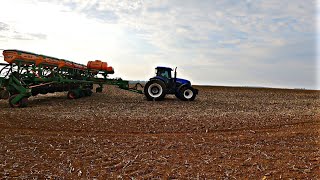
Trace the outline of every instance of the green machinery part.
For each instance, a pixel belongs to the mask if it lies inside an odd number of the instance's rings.
[[[139,86],[143,88],[143,87],[140,83],[136,83],[133,88],[129,86],[129,81],[125,80],[123,80],[120,78],[116,79],[112,79],[104,78],[103,79],[99,78],[94,78],[93,81],[94,83],[99,85],[99,87],[97,87],[96,92],[102,92],[103,86],[104,84],[111,85],[116,85],[118,88],[132,92],[140,94],[143,94],[143,91],[138,89],[138,85]]]
[[[99,71],[99,72],[88,70],[73,69],[67,68],[59,68],[55,66],[43,64],[36,66],[35,64],[21,60],[19,60],[12,64],[6,64],[0,63],[3,68],[0,71],[0,99],[5,99],[9,98],[9,103],[11,107],[23,107],[27,106],[27,101],[30,96],[34,96],[38,94],[42,94],[66,91],[69,91],[68,98],[72,99],[72,97],[78,98],[85,96],[90,96],[93,88],[93,84],[98,84],[97,92],[102,92],[103,86],[106,85],[115,85],[122,89],[141,94],[143,94],[142,90],[138,90],[137,86],[130,88],[129,85],[129,81],[118,79],[109,79],[107,76],[108,72]],[[104,78],[98,78],[97,74],[101,74]],[[71,96],[73,92],[74,96]]]

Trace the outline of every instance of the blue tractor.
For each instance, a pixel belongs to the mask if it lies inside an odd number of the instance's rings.
[[[144,88],[144,93],[148,101],[149,100],[153,100],[157,101],[162,100],[165,98],[166,94],[173,94],[178,98],[181,100],[186,101],[193,101],[198,93],[198,90],[192,87],[190,81],[184,79],[176,78],[177,74],[176,69],[178,68],[175,68],[174,73],[174,77],[171,76],[172,69],[168,67],[159,67],[159,66],[155,68],[156,70],[156,76],[150,79],[146,84]]]

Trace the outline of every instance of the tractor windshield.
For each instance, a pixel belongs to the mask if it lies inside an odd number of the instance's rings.
[[[157,70],[156,68],[156,75],[159,76],[169,79],[171,78],[171,73],[170,69],[162,69],[158,68]]]

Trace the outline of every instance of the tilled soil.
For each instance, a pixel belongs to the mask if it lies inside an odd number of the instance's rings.
[[[145,101],[144,96],[116,88],[112,86],[107,86],[102,93],[95,93],[90,97],[73,100],[68,100],[65,93],[58,93],[38,96],[30,98],[28,107],[20,109],[11,109],[6,101],[0,100],[0,175],[2,178],[35,179],[107,179],[111,178],[136,179],[223,179],[278,179],[282,178],[313,179],[320,179],[320,91],[214,87],[199,87],[199,95],[194,102],[185,102],[178,100],[173,96],[169,96],[162,102]]]

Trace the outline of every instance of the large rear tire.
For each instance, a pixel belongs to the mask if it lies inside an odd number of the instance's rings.
[[[153,100],[158,101],[163,100],[166,94],[166,87],[165,83],[160,80],[150,80],[152,81],[147,82],[144,88],[144,93],[148,101],[149,100]]]
[[[181,100],[186,101],[193,101],[196,97],[197,94],[195,90],[191,87],[182,87],[179,91],[179,93],[177,97]]]

